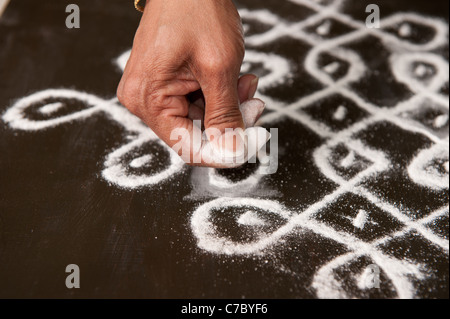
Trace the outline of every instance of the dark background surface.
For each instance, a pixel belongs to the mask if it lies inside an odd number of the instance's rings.
[[[190,169],[155,187],[144,187],[138,190],[125,190],[109,184],[101,176],[105,156],[124,143],[126,132],[106,116],[99,114],[86,119],[35,132],[13,130],[0,121],[0,297],[51,298],[93,297],[158,298],[315,298],[311,285],[312,277],[320,266],[348,249],[342,245],[313,233],[300,236],[295,232],[287,237],[281,248],[271,251],[269,255],[238,257],[213,255],[198,248],[189,225],[189,218],[197,206],[206,201],[185,199],[192,192]],[[4,112],[16,99],[47,88],[68,88],[89,92],[106,99],[113,98],[121,76],[120,71],[112,62],[130,46],[141,15],[133,9],[132,1],[76,1],[81,10],[81,28],[69,30],[65,26],[65,8],[69,1],[12,0],[0,21],[0,111]],[[288,119],[283,119],[273,125],[280,128],[281,155],[283,163],[278,173],[269,178],[268,184],[278,191],[277,199],[289,208],[301,211],[335,189],[336,185],[320,173],[311,160],[311,152],[325,141],[300,124]],[[448,297],[448,253],[432,247],[417,235],[410,238],[401,238],[386,245],[385,250],[398,258],[424,263],[434,272],[432,277],[416,283],[418,297]],[[373,189],[418,208],[448,206],[448,191],[422,194],[405,184],[410,183],[389,176],[371,181]],[[394,127],[373,128],[367,139],[369,144],[397,154],[400,145],[410,145],[396,160],[400,165],[430,141],[423,137],[411,134]],[[448,1],[378,1],[383,17],[398,12],[411,11],[448,20]],[[264,8],[289,20],[299,20],[308,15],[307,9],[275,0],[267,1],[241,0],[242,5],[251,9]],[[299,42],[281,41],[279,45],[260,49],[298,58],[298,64],[309,48]],[[80,266],[81,272],[81,289],[68,290],[65,286],[65,266],[74,263]],[[356,19],[365,19],[365,1],[351,1],[342,10]],[[320,88],[312,78],[296,82],[304,96]],[[357,297],[396,297],[388,285],[375,294],[353,294]],[[273,96],[295,101],[299,96],[289,95],[296,90],[272,91]],[[366,205],[363,199],[349,196],[341,206]],[[401,136],[397,145],[383,143],[382,135]],[[448,212],[441,225],[442,236],[448,240]],[[386,102],[390,97],[375,94],[372,100]],[[442,48],[442,53],[448,61],[448,48]],[[394,89],[394,99],[404,93]],[[358,50],[372,50],[364,45]]]

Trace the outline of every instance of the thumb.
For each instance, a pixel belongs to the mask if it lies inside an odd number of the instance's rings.
[[[205,127],[206,129],[210,128],[217,129],[222,133],[224,133],[226,129],[234,129],[239,128],[244,129],[244,124],[241,112],[239,106],[238,82],[237,79],[220,80],[216,80],[207,84],[202,87],[205,99]]]
[[[245,126],[239,105],[238,82],[238,76],[233,79],[215,79],[202,87],[205,99],[205,124],[206,134],[216,155],[220,162],[232,163],[239,159],[244,159],[246,151],[244,134]]]

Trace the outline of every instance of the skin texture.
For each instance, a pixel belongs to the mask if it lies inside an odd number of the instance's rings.
[[[194,128],[192,120],[201,120],[203,129],[214,128],[224,133],[226,128],[237,129],[246,129],[239,104],[253,98],[257,88],[257,76],[247,75],[239,78],[240,70],[245,52],[241,21],[238,13],[231,0],[152,0],[147,2],[140,24],[135,36],[131,55],[117,90],[118,100],[134,114],[139,117],[166,143],[172,147],[180,141],[171,139],[171,134],[174,129],[181,128],[192,134]],[[192,146],[189,155],[183,154],[185,161],[192,163],[198,152]],[[223,167],[220,163],[200,162],[199,166]],[[258,111],[248,112],[259,117],[264,106],[258,105]]]

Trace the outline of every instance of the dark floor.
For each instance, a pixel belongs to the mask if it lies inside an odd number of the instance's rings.
[[[366,1],[240,0],[239,5],[247,36],[245,70],[261,75],[259,97],[266,101],[268,109],[261,120],[263,127],[279,129],[279,165],[276,174],[260,175],[261,168],[249,166],[232,172],[190,168],[179,163],[146,127],[115,101],[115,91],[141,15],[133,9],[132,1],[77,0],[81,10],[81,29],[65,28],[67,1],[12,0],[0,21],[0,242],[0,297],[53,298],[110,297],[143,298],[448,298],[449,236],[448,65],[448,1],[376,1],[381,10],[381,29],[366,29]],[[77,264],[81,271],[81,289],[66,289],[66,265]],[[379,271],[379,288],[371,286]]]

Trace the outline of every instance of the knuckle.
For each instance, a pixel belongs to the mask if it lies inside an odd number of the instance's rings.
[[[238,55],[236,55],[228,50],[225,52],[221,52],[223,51],[218,52],[216,51],[211,54],[207,53],[203,55],[203,58],[201,64],[203,71],[209,74],[218,76],[222,76],[230,72],[230,70],[234,70],[239,68],[240,64],[238,59]]]
[[[224,72],[227,68],[227,64],[229,63],[227,60],[220,57],[209,57],[203,60],[202,67],[203,71],[207,73],[208,74],[219,75]]]
[[[142,117],[145,111],[146,117],[155,115],[155,110],[164,104],[164,100],[158,88],[159,82],[151,79],[143,79],[138,76],[131,75],[121,81],[117,90],[117,96],[120,103],[126,107],[129,111],[137,116]]]
[[[141,82],[139,78],[132,76],[130,76],[125,79],[123,77],[117,89],[117,97],[120,103],[126,107],[132,113],[137,115],[139,112],[139,105],[141,105],[140,100],[142,96],[141,89]]]
[[[170,98],[166,96],[163,92],[164,85],[158,82],[154,81],[154,82],[149,83],[148,88],[149,88],[148,92],[145,97],[146,103],[145,103],[147,110],[151,116],[156,116],[164,109],[169,105]]]

